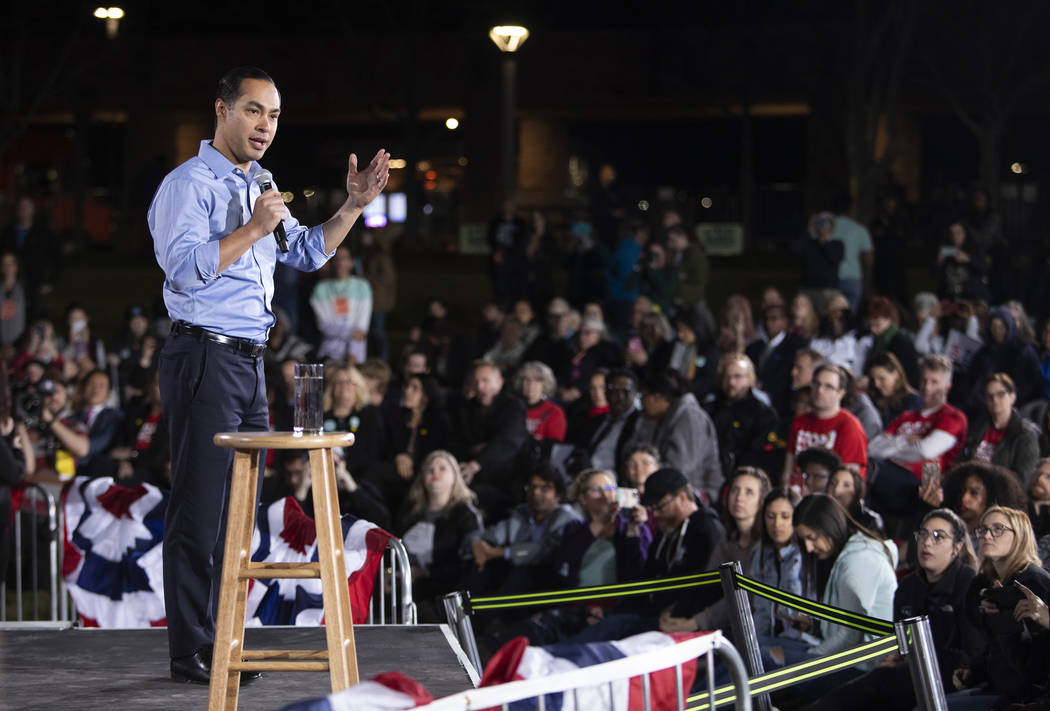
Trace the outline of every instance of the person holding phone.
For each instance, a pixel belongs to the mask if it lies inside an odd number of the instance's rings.
[[[954,670],[952,681],[958,692],[948,695],[949,709],[985,709],[1032,700],[1045,690],[1047,656],[1050,652],[1050,637],[1047,633],[1046,601],[1050,598],[1050,573],[1043,569],[1036,553],[1035,533],[1024,510],[995,506],[986,510],[976,531],[979,542],[980,565],[977,576],[969,586],[964,612],[981,633],[967,648],[970,663]]]

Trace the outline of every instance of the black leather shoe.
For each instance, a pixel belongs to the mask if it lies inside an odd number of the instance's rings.
[[[210,671],[212,650],[210,646],[198,650],[192,654],[171,659],[170,665],[171,677],[176,681],[208,685],[210,681]],[[240,679],[240,684],[245,685],[249,684],[262,676],[262,672],[254,671],[241,672]]]

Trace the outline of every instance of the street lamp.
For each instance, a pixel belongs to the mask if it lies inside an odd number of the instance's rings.
[[[508,25],[493,26],[489,32],[489,37],[504,54],[503,67],[503,115],[502,138],[504,201],[514,199],[516,191],[515,169],[516,159],[516,145],[514,125],[516,110],[516,66],[513,53],[517,51],[529,36],[529,32],[525,27]]]

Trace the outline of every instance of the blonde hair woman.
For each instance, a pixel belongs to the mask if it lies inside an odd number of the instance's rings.
[[[471,545],[482,533],[482,516],[475,507],[476,495],[466,484],[458,460],[446,450],[436,450],[427,456],[411,486],[395,527],[408,551],[414,575],[413,594],[420,609],[420,621],[438,621],[437,611],[433,606],[433,598],[457,589],[468,571],[472,558]]]
[[[356,436],[354,445],[343,449],[349,473],[356,478],[367,476],[382,457],[384,445],[386,440],[378,407],[370,404],[369,387],[364,377],[356,367],[349,365],[340,365],[330,370],[326,375],[326,386],[323,399],[324,413],[323,427],[326,432],[351,432]]]

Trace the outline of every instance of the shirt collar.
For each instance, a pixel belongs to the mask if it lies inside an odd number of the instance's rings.
[[[202,140],[199,149],[198,156],[213,173],[219,179],[235,170],[236,166],[231,162],[213,146],[211,140]],[[252,177],[260,168],[258,162],[252,161],[250,165],[246,178],[250,181]]]

